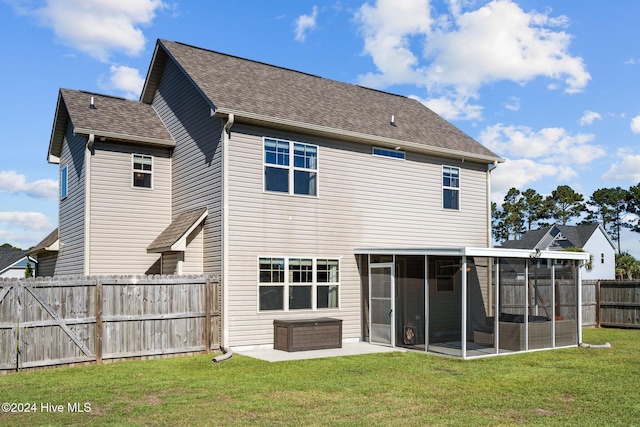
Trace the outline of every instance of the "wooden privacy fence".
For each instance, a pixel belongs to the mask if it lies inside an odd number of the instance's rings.
[[[156,356],[183,353],[207,351],[220,348],[220,306],[219,283],[215,276],[130,276],[62,277],[13,280],[0,280],[0,371],[64,364],[89,362],[100,363],[107,359]]]
[[[620,327],[631,328],[640,328],[640,281],[634,280],[630,281],[624,280],[619,280],[615,281],[599,281],[596,286],[597,300],[598,309],[597,312],[598,317],[597,322],[598,326]]]
[[[598,281],[582,281],[582,326],[598,326],[597,315],[598,308],[597,297],[597,293]]]

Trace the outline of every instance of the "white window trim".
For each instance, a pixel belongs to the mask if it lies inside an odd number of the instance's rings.
[[[69,181],[68,166],[69,165],[65,164],[61,167],[60,172],[60,200],[65,200],[68,196]],[[65,175],[65,180],[62,179],[63,175]]]
[[[462,175],[462,171],[460,167],[456,166],[446,165],[441,165],[441,173],[439,178],[441,185],[441,210],[449,212],[454,212],[462,210],[462,194],[461,189]],[[458,187],[445,186],[443,182],[444,172],[444,167],[450,168],[454,168],[458,170]],[[457,190],[458,192],[458,209],[444,207],[444,189]]]
[[[376,146],[372,146],[372,156],[376,157],[385,158],[404,161],[406,160],[406,152],[405,152],[401,150],[395,150]],[[392,153],[401,153],[403,157],[398,157],[389,155],[379,154],[375,153],[375,150],[381,150],[385,152]]]
[[[342,288],[341,283],[342,271],[342,256],[336,256],[319,257],[305,256],[262,255],[261,255],[256,257],[257,277],[257,287],[256,312],[259,314],[280,313],[285,312],[291,313],[304,312],[323,312],[341,310],[341,298]],[[260,282],[260,258],[278,259],[279,258],[284,258],[284,282]],[[283,309],[279,310],[260,310],[260,286],[284,286],[283,297]],[[312,259],[312,282],[305,283],[289,282],[289,259]],[[312,286],[312,304],[310,309],[289,309],[289,288],[292,286]],[[317,282],[317,261],[320,260],[338,260],[338,282]],[[338,287],[337,303],[337,307],[321,308],[317,308],[317,286],[330,286],[334,285]]]
[[[154,179],[155,161],[153,155],[136,153],[131,153],[131,187],[132,189],[147,190],[154,190]],[[134,174],[137,171],[134,169],[135,159],[136,156],[151,158],[151,171],[138,171],[141,173],[145,173],[151,175],[151,187],[145,187],[135,186]]]
[[[300,141],[295,141],[279,138],[263,136],[262,141],[262,167],[263,193],[267,194],[271,194],[291,196],[313,198],[318,198],[320,193],[320,181],[319,176],[320,174],[319,145]],[[285,142],[289,144],[289,166],[284,166],[275,164],[267,163],[265,153],[265,140],[269,139],[281,142]],[[266,189],[265,168],[267,167],[285,169],[290,171],[288,178],[288,185],[289,191],[287,192],[270,191]],[[294,166],[294,144],[300,144],[316,147],[316,168],[312,169],[302,168]],[[295,171],[301,171],[314,172],[316,175],[316,195],[300,194],[294,192],[294,179]]]

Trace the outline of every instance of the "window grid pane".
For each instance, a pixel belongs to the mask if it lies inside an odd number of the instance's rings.
[[[300,309],[312,309],[312,286],[303,286],[297,285],[295,286],[290,286],[289,291],[289,309],[293,310]]]
[[[289,171],[288,169],[272,167],[265,167],[265,190],[270,191],[289,193]]]
[[[339,282],[339,260],[335,259],[317,259],[317,280],[315,280],[319,283],[335,283]]]
[[[284,286],[261,286],[259,293],[259,308],[261,311],[276,310],[284,310]]]
[[[288,142],[270,139],[265,139],[264,145],[265,149],[265,163],[283,166],[289,166],[289,144]]]
[[[294,194],[310,195],[315,196],[316,194],[316,172],[309,172],[305,171],[295,170],[294,173]]]
[[[459,188],[459,168],[447,167],[446,165],[443,169],[443,186],[448,187]]]
[[[312,283],[313,279],[313,264],[312,259],[293,259],[293,258],[289,260],[289,283]]]
[[[260,263],[260,275],[259,273],[261,283],[284,283],[284,258],[260,258],[259,265]]]
[[[304,144],[298,143],[294,143],[294,166],[298,168],[312,169],[315,170],[317,169],[317,147],[315,146]]]
[[[338,285],[317,285],[317,309],[326,308],[338,308]]]

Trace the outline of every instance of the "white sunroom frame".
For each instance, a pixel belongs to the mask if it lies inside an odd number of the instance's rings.
[[[462,283],[461,318],[461,357],[467,360],[467,312],[466,308],[468,304],[467,285],[468,281],[467,262],[467,257],[530,259],[543,259],[577,261],[581,267],[589,261],[590,255],[585,252],[574,252],[551,250],[537,250],[494,248],[457,247],[418,248],[414,247],[405,248],[399,247],[389,247],[379,248],[354,248],[355,255],[394,255],[394,262],[396,256],[426,256],[453,256],[461,256]],[[577,285],[577,338],[578,344],[582,342],[582,292],[581,269],[577,267],[577,275],[576,279]],[[499,307],[499,292],[497,288],[495,294],[495,306]],[[496,351],[495,355],[504,354],[499,352],[499,344],[496,340]],[[528,322],[525,322],[525,333],[528,337]],[[425,327],[428,328],[428,315],[425,315]],[[555,333],[554,327],[551,332]],[[424,350],[427,351],[427,345]],[[425,278],[427,273],[425,270]]]

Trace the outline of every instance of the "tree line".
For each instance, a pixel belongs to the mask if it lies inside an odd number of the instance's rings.
[[[587,200],[580,194],[567,185],[560,185],[548,196],[544,197],[532,188],[522,191],[512,187],[504,198],[502,206],[492,203],[492,229],[494,240],[500,241],[520,239],[524,233],[530,230],[547,227],[556,224],[566,225],[571,222],[580,225],[598,223],[602,225],[617,246],[621,254],[620,234],[622,228],[628,228],[640,233],[640,227],[638,219],[640,215],[640,183],[627,189],[619,187],[597,189]]]

